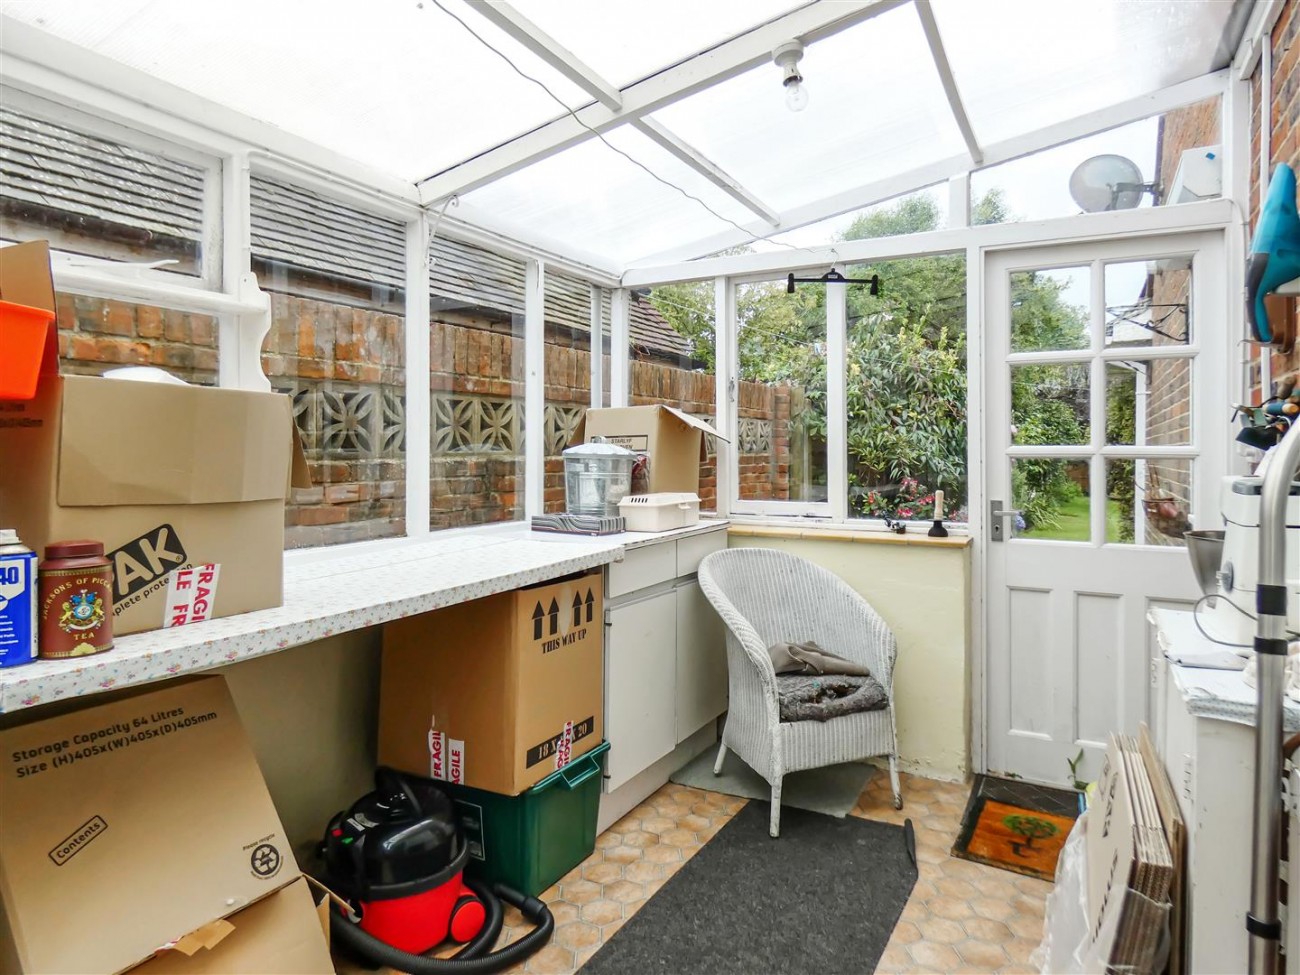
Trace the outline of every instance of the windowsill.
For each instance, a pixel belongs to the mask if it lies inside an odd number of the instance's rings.
[[[902,535],[879,528],[853,528],[842,524],[821,526],[817,525],[766,523],[738,524],[733,520],[728,532],[731,536],[846,542],[854,543],[960,549],[970,546],[972,539],[964,530],[960,533],[951,529],[948,537],[929,537],[923,525],[909,526],[908,531]]]

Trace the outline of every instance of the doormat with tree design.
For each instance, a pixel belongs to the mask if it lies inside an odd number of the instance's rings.
[[[979,775],[974,783],[952,855],[962,858],[1050,881],[1054,879],[1057,857],[1080,811],[1080,798],[1077,793]]]

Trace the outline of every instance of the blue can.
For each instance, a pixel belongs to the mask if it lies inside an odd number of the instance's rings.
[[[0,529],[0,668],[8,667],[29,663],[37,659],[37,613],[36,580],[37,558],[35,553],[20,542],[15,531],[8,529]]]

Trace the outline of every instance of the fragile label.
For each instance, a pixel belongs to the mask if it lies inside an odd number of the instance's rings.
[[[555,768],[558,770],[566,766],[572,759],[572,753],[574,737],[574,727],[572,721],[568,721],[565,725],[556,748]]]
[[[463,740],[450,739],[444,733],[432,730],[428,734],[430,757],[430,778],[457,784],[463,784],[465,772],[465,744]]]
[[[212,618],[219,577],[220,564],[205,564],[189,568],[174,570],[169,579],[163,627],[173,627],[202,621]]]

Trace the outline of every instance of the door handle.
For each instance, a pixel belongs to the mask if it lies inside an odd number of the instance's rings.
[[[1006,536],[1005,523],[1003,519],[1023,515],[1022,510],[1003,508],[1002,500],[989,500],[989,509],[990,540],[994,542],[1003,542]]]

